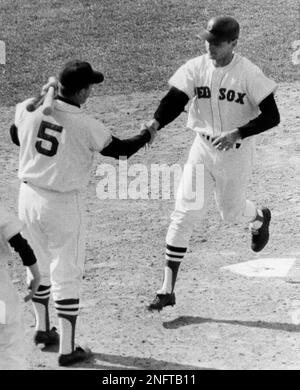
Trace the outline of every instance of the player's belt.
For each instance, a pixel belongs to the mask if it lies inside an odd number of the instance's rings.
[[[216,137],[211,136],[207,134],[201,133],[200,134],[202,137],[203,138],[212,143],[215,139]],[[241,143],[236,143],[234,146],[234,148],[238,149],[241,145]]]

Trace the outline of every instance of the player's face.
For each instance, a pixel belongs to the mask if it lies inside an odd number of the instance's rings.
[[[206,50],[209,55],[210,59],[214,60],[216,63],[222,66],[223,63],[226,63],[227,59],[231,58],[234,47],[236,43],[236,41],[230,41],[232,42],[224,41],[214,41],[210,42],[205,40],[205,44]]]

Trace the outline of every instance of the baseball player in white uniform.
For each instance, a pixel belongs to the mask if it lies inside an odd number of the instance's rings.
[[[49,345],[59,343],[59,352],[58,363],[62,366],[67,366],[86,359],[89,354],[81,347],[75,347],[75,325],[79,309],[80,287],[82,282],[85,251],[85,216],[81,190],[87,186],[94,151],[107,156],[118,158],[123,155],[129,157],[154,138],[155,130],[143,130],[140,135],[124,140],[117,139],[102,123],[83,113],[81,106],[88,98],[93,84],[101,83],[104,78],[102,73],[93,70],[89,63],[77,60],[66,63],[59,76],[58,91],[51,116],[44,116],[41,107],[31,113],[26,110],[28,100],[17,105],[14,125],[10,129],[12,140],[20,145],[19,166],[19,178],[21,182],[19,198],[19,216],[26,226],[25,233],[36,254],[41,272],[41,285],[33,300],[36,319],[36,331],[34,342]],[[59,338],[55,328],[50,329],[48,307],[50,286],[59,320]]]
[[[255,135],[279,124],[280,118],[274,97],[276,83],[265,76],[259,68],[247,59],[234,51],[239,34],[239,24],[234,18],[222,16],[210,19],[202,37],[205,41],[207,54],[191,59],[179,68],[169,81],[170,89],[166,96],[162,99],[152,119],[144,126],[158,130],[176,118],[183,111],[186,104],[191,101],[188,116],[187,127],[195,131],[196,136],[190,151],[187,164],[191,169],[184,170],[178,190],[175,209],[171,216],[171,221],[166,238],[166,261],[163,284],[152,303],[148,306],[149,310],[161,310],[166,306],[175,304],[174,287],[178,270],[186,252],[195,223],[199,222],[207,210],[209,202],[214,194],[217,207],[223,220],[228,221],[249,221],[252,235],[251,249],[256,252],[261,251],[268,242],[271,213],[268,208],[259,208],[251,201],[246,199],[247,184],[251,170]],[[201,194],[194,194],[195,181],[201,182]]]
[[[22,321],[20,300],[17,292],[10,279],[7,268],[11,255],[11,247],[21,256],[23,265],[27,267],[31,282],[30,286],[31,292],[24,297],[25,303],[32,298],[38,289],[40,281],[40,274],[35,255],[25,239],[21,236],[22,224],[17,218],[9,214],[4,208],[0,206],[0,370],[12,370],[25,369],[24,331]]]

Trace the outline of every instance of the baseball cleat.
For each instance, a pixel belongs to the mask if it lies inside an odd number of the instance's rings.
[[[51,330],[47,331],[36,331],[34,335],[34,342],[36,345],[41,344],[45,344],[45,346],[58,345],[59,343],[59,333],[58,335],[57,330],[54,326]]]
[[[252,237],[251,248],[254,252],[258,252],[262,250],[265,247],[269,240],[269,226],[271,218],[271,211],[267,208],[262,208],[263,217],[263,221],[262,225],[259,229],[255,230],[252,230]]]
[[[60,354],[58,358],[58,364],[61,366],[69,366],[87,360],[91,355],[91,351],[89,350],[84,350],[84,349],[80,347],[76,347],[76,348],[72,353],[68,354]]]
[[[169,306],[174,306],[176,302],[175,295],[174,291],[173,293],[169,294],[170,293],[164,294],[157,294],[153,302],[146,308],[150,311],[155,311],[153,310],[161,311],[164,307]]]

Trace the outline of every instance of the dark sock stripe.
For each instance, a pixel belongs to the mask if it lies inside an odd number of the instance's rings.
[[[79,309],[79,307],[77,308],[59,308],[55,307],[57,312],[59,313],[60,311],[63,312],[69,312],[71,316],[72,311],[73,312],[76,312],[77,313]]]
[[[166,248],[171,251],[181,253],[186,253],[187,249],[188,248],[176,247],[166,244]]]
[[[46,302],[47,299],[48,301],[51,294],[50,288],[51,290],[51,284],[50,286],[40,285],[32,300],[35,302],[42,303],[42,304],[46,303],[48,306],[48,302]]]
[[[34,296],[32,299],[33,302],[39,303],[45,305],[43,306],[48,306],[49,301],[49,297],[38,297]]]
[[[40,285],[37,291],[40,292],[45,291],[43,290],[47,290],[51,288],[51,285],[48,286],[44,285]]]
[[[46,291],[45,293],[40,293],[36,292],[34,295],[34,297],[41,298],[45,298],[50,297],[51,294],[50,291]]]
[[[40,291],[36,291],[35,295],[44,296],[42,295],[50,294],[51,290],[50,292],[50,288],[49,290]]]
[[[55,301],[55,307],[57,314],[58,317],[69,319],[72,322],[70,319],[78,316],[79,308],[79,299],[64,299],[66,300]],[[76,306],[74,307],[69,307],[71,306]]]
[[[172,254],[168,254],[166,251],[166,256],[173,258],[183,259],[184,256],[183,255],[181,256],[174,255]]]
[[[55,303],[55,307],[60,308],[65,308],[69,309],[69,308],[73,309],[75,308],[79,308],[79,303],[65,304],[60,304],[56,301],[57,302],[53,302]]]
[[[79,299],[66,299],[62,300],[57,300],[54,302],[60,305],[73,305],[78,304],[79,306]]]
[[[165,265],[170,268],[173,272],[178,270],[179,266],[180,266],[181,262],[169,260],[167,260]]]

